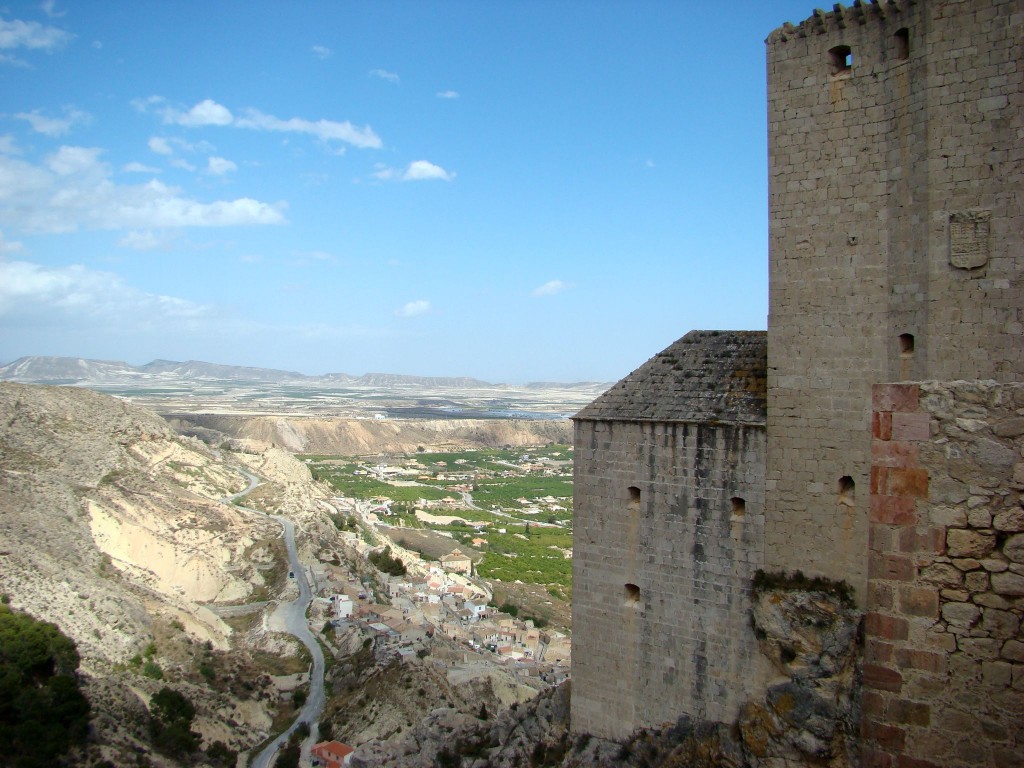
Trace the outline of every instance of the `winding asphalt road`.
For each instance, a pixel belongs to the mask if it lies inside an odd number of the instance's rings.
[[[306,617],[306,611],[312,599],[312,592],[298,558],[294,535],[294,524],[284,517],[270,516],[282,525],[291,569],[299,589],[299,597],[284,606],[286,628],[309,649],[313,661],[310,677],[310,689],[305,703],[297,718],[286,731],[281,734],[251,761],[252,768],[269,768],[276,754],[302,722],[306,722],[314,729],[302,744],[303,755],[307,756],[316,736],[315,726],[325,705],[324,676],[325,663],[322,649],[310,630]]]
[[[310,630],[306,618],[306,611],[312,600],[312,592],[297,554],[294,523],[283,517],[271,515],[283,528],[290,569],[299,588],[299,596],[278,609],[284,611],[286,629],[303,643],[310,652],[313,661],[310,673],[310,689],[305,703],[295,721],[256,756],[250,764],[251,768],[269,768],[280,749],[302,722],[308,723],[312,730],[302,745],[303,756],[308,758],[309,750],[317,737],[316,725],[325,705],[324,675],[325,661],[321,647]],[[259,478],[249,473],[245,473],[250,485],[243,492],[224,499],[224,503],[229,503],[249,493],[259,485]],[[258,510],[245,509],[260,514]]]

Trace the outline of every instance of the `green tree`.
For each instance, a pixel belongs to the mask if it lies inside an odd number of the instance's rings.
[[[301,748],[299,744],[289,743],[279,752],[277,759],[275,763],[275,768],[298,768],[301,755]]]
[[[229,748],[224,742],[218,740],[213,742],[206,750],[206,754],[209,761],[215,765],[225,768],[230,768],[236,765],[238,752]]]
[[[397,576],[404,575],[407,573],[407,569],[401,559],[394,556],[391,553],[390,547],[385,547],[384,551],[372,552],[368,557],[371,563],[382,572]]]
[[[197,750],[200,742],[200,735],[190,729],[195,715],[195,707],[183,694],[165,686],[152,697],[150,704],[151,719],[150,724],[154,747],[162,753],[172,757],[181,757]]]
[[[25,613],[12,610],[4,603],[0,608],[0,752],[6,765],[16,768],[33,768],[51,765],[71,747],[86,741],[90,704],[80,691],[76,674],[80,659],[74,642],[61,633],[55,625],[37,620]]]

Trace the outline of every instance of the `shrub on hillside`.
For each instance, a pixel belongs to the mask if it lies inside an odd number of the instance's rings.
[[[76,673],[80,659],[75,644],[53,624],[37,620],[25,613],[12,610],[4,603],[0,608],[0,751],[5,765],[22,768],[51,765],[73,746],[84,742],[87,735],[90,704],[80,690]]]

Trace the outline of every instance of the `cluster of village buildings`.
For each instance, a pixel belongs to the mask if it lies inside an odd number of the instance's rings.
[[[316,596],[309,617],[315,631],[329,624],[337,637],[355,628],[374,639],[377,659],[424,660],[449,670],[450,675],[498,663],[511,671],[520,682],[538,689],[563,682],[570,674],[570,637],[564,632],[536,627],[532,619],[523,620],[497,609],[491,602],[493,597],[486,583],[473,578],[473,559],[457,548],[453,539],[453,550],[435,562],[426,562],[417,554],[392,545],[392,553],[406,565],[406,576],[378,575],[373,584],[360,581],[343,565],[329,565],[330,555],[306,571]],[[445,480],[456,484],[447,488],[468,495],[479,474],[428,467],[412,459],[400,468],[380,465],[355,471],[400,484],[403,480]],[[365,524],[374,528],[390,516],[389,498],[363,504],[351,499],[334,499],[335,504],[358,517]],[[311,752],[312,764],[324,768],[340,768],[348,764],[354,749],[335,740],[317,744]],[[519,499],[521,515],[566,511],[557,498]],[[519,468],[492,474],[513,477],[527,471],[553,476],[562,470],[547,459],[532,463],[525,456]],[[448,498],[436,501],[419,500],[417,513],[435,522],[431,513],[462,507],[465,500]],[[346,547],[365,557],[377,548],[352,532],[338,532]],[[466,522],[480,531],[488,523]],[[478,537],[473,544],[484,544],[486,540]]]
[[[309,579],[319,597],[314,602],[311,619],[316,629],[329,621],[341,633],[354,623],[376,639],[378,652],[408,659],[433,646],[432,638],[449,638],[461,651],[461,661],[468,662],[480,656],[491,662],[510,666],[520,677],[557,685],[569,675],[570,637],[564,632],[537,628],[532,620],[521,620],[490,605],[492,596],[487,586],[471,577],[472,559],[456,548],[438,562],[424,562],[415,554],[395,547],[395,554],[404,561],[409,572],[404,576],[380,576],[377,581],[383,585],[384,594],[380,594],[352,577],[344,567],[323,564],[310,568]],[[374,549],[354,534],[342,533],[347,545],[365,555]],[[452,664],[460,655],[447,654]]]

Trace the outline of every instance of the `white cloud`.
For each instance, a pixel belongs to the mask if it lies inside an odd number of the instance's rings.
[[[230,172],[237,170],[237,165],[233,162],[224,158],[218,157],[208,157],[207,173],[218,176],[224,175]]]
[[[452,180],[455,174],[447,172],[441,167],[424,160],[411,162],[402,177],[404,181],[417,180],[425,180],[438,179],[446,181]]]
[[[14,136],[7,134],[0,136],[0,154],[13,155],[17,155],[21,154],[15,143]]]
[[[180,158],[174,158],[169,161],[171,166],[177,168],[190,172],[194,172],[196,168],[192,163]]]
[[[181,190],[153,180],[141,185],[114,184],[110,167],[100,160],[101,149],[64,146],[37,165],[10,156],[0,156],[0,226],[12,226],[24,231],[47,232],[70,232],[79,228],[102,229],[157,229],[173,227],[208,227],[285,223],[285,203],[270,204],[249,198],[216,201],[205,203],[182,196]]]
[[[401,82],[398,74],[383,69],[379,69],[374,69],[369,72],[370,76],[385,80],[392,83],[397,84]]]
[[[444,90],[436,93],[437,98],[446,99],[459,99],[459,93],[453,90]]]
[[[51,118],[40,114],[38,109],[27,113],[18,113],[14,115],[15,118],[27,121],[36,132],[53,137],[58,137],[69,132],[73,125],[88,122],[92,118],[88,113],[69,107],[64,108],[65,118]]]
[[[383,145],[380,139],[368,125],[358,129],[348,121],[340,122],[322,119],[313,121],[300,118],[292,118],[285,120],[258,111],[254,109],[245,110],[245,116],[236,119],[234,125],[243,128],[275,132],[291,132],[311,135],[323,141],[341,141],[360,148],[379,148]]]
[[[370,176],[382,181],[406,181],[439,180],[450,181],[455,178],[455,173],[450,173],[441,167],[427,161],[420,160],[410,163],[405,170],[401,170],[382,165],[378,165],[376,170]]]
[[[152,166],[148,166],[142,163],[133,161],[126,164],[122,167],[122,171],[128,173],[142,173],[153,174],[162,172],[161,169]]]
[[[388,181],[396,179],[400,177],[400,172],[395,169],[382,164],[375,164],[376,169],[370,176],[382,181]]]
[[[62,146],[58,151],[48,156],[46,160],[46,165],[51,171],[59,176],[70,176],[74,175],[94,178],[104,173],[104,166],[98,159],[104,150],[97,148]]]
[[[141,112],[154,112],[161,115],[164,122],[188,127],[211,126],[228,126],[259,131],[293,133],[311,135],[325,142],[339,141],[361,148],[380,148],[383,143],[370,126],[357,127],[347,120],[342,122],[324,119],[312,120],[296,117],[284,119],[250,108],[242,110],[240,115],[235,115],[226,107],[208,99],[197,104],[187,111],[164,106],[165,101],[160,96],[152,96],[145,99],[136,99],[131,103]]]
[[[128,248],[139,251],[146,251],[158,249],[167,248],[174,237],[159,235],[151,231],[147,230],[145,231],[131,231],[125,234],[116,244],[120,247]]]
[[[21,48],[51,52],[65,45],[74,36],[55,27],[46,26],[34,21],[8,20],[0,19],[0,50],[12,50]]]
[[[322,60],[324,60],[332,56],[333,53],[331,49],[325,46],[319,45],[314,45],[311,50],[316,56]]]
[[[94,322],[98,319],[116,323],[137,324],[142,317],[147,324],[160,319],[177,322],[200,318],[210,312],[209,308],[181,298],[143,292],[125,284],[118,275],[90,269],[81,265],[51,268],[25,261],[0,261],[0,317],[40,317],[52,321],[71,316]]]
[[[561,292],[568,287],[562,280],[551,280],[538,287],[531,292],[531,296],[538,297],[553,295]]]
[[[150,150],[157,154],[164,155],[170,155],[174,154],[174,151],[170,144],[169,140],[163,137],[153,136],[148,141],[148,146]]]
[[[426,300],[416,300],[407,303],[395,313],[400,316],[405,317],[414,317],[431,311],[431,303]]]
[[[56,12],[56,5],[55,0],[44,0],[41,6],[46,15],[51,18],[59,18],[65,16],[67,12],[65,11]]]
[[[224,126],[232,124],[234,117],[229,109],[208,98],[198,103],[185,113],[169,108],[163,110],[163,117],[165,122],[188,127],[209,126]]]
[[[6,240],[2,231],[0,231],[0,255],[7,253],[19,253],[24,251],[23,243],[16,241],[8,241]]]
[[[213,146],[207,142],[201,141],[194,144],[178,138],[155,136],[148,140],[148,148],[155,153],[168,157],[174,156],[177,152],[196,153],[208,153],[213,151]],[[174,159],[169,161],[171,165],[191,171],[196,170],[192,164],[182,159]]]

